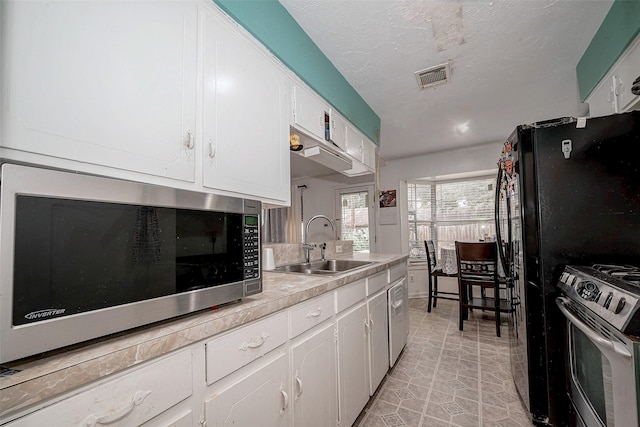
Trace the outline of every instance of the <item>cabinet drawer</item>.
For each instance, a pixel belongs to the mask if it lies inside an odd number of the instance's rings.
[[[192,394],[192,359],[191,350],[185,350],[125,374],[116,379],[109,381],[13,422],[8,425],[14,427],[45,426],[51,425],[78,426],[110,425],[117,426],[138,426],[167,410]]]
[[[287,311],[279,313],[233,331],[225,335],[205,343],[206,353],[206,381],[209,385],[258,358],[275,348],[285,343],[288,339],[287,332],[288,328],[287,319]]]
[[[405,276],[406,276],[407,272],[407,267],[406,262],[402,262],[393,266],[388,269],[388,283],[392,283]]]
[[[366,295],[366,279],[362,279],[339,288],[336,294],[336,307],[338,313],[364,299]]]
[[[317,325],[329,318],[334,314],[333,296],[333,292],[329,292],[310,300],[293,306],[290,310],[291,318],[290,317],[291,330],[290,337],[292,338]]]
[[[367,296],[370,296],[374,294],[387,286],[388,282],[387,272],[384,271],[372,276],[367,278]]]

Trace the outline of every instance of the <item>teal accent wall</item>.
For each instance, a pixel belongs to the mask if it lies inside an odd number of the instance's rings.
[[[580,97],[583,102],[619,58],[624,51],[640,32],[640,0],[615,0],[611,8],[576,67],[578,86]]]
[[[281,4],[275,0],[213,0],[216,4],[266,46],[271,52],[346,118],[375,143],[379,145],[380,118],[369,106],[326,57]]]

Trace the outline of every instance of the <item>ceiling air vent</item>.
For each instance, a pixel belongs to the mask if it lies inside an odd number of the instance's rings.
[[[419,88],[424,89],[449,82],[450,74],[450,64],[446,63],[415,72],[415,74]]]

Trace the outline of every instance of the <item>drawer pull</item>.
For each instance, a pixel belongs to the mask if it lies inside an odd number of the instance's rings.
[[[372,318],[370,318],[369,321],[370,325],[369,326],[370,331],[372,331],[374,328],[374,322]]]
[[[152,391],[144,391],[140,390],[135,392],[132,397],[131,401],[128,405],[109,414],[100,416],[93,414],[91,414],[84,419],[81,425],[83,427],[94,427],[98,424],[104,425],[113,423],[120,420],[130,414],[134,410],[135,406],[139,406]]]
[[[284,389],[285,388],[281,388],[280,391],[281,395],[283,399],[283,406],[281,410],[280,411],[281,415],[288,407],[289,403],[289,399],[288,395]]]
[[[252,349],[257,348],[263,345],[269,337],[270,335],[264,332],[259,336],[253,338],[248,341],[243,342],[241,346],[237,349],[241,351],[245,351],[248,349]]]
[[[319,317],[322,313],[322,307],[318,307],[316,311],[310,312],[308,313],[306,317],[309,318]]]

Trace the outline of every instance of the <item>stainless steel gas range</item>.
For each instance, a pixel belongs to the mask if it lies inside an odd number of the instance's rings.
[[[590,267],[582,266],[566,266],[557,285],[563,294],[555,300],[567,320],[567,370],[570,382],[569,387],[570,398],[575,412],[575,425],[588,427],[637,426],[640,418],[638,411],[640,332],[640,267],[626,265],[596,264]]]

